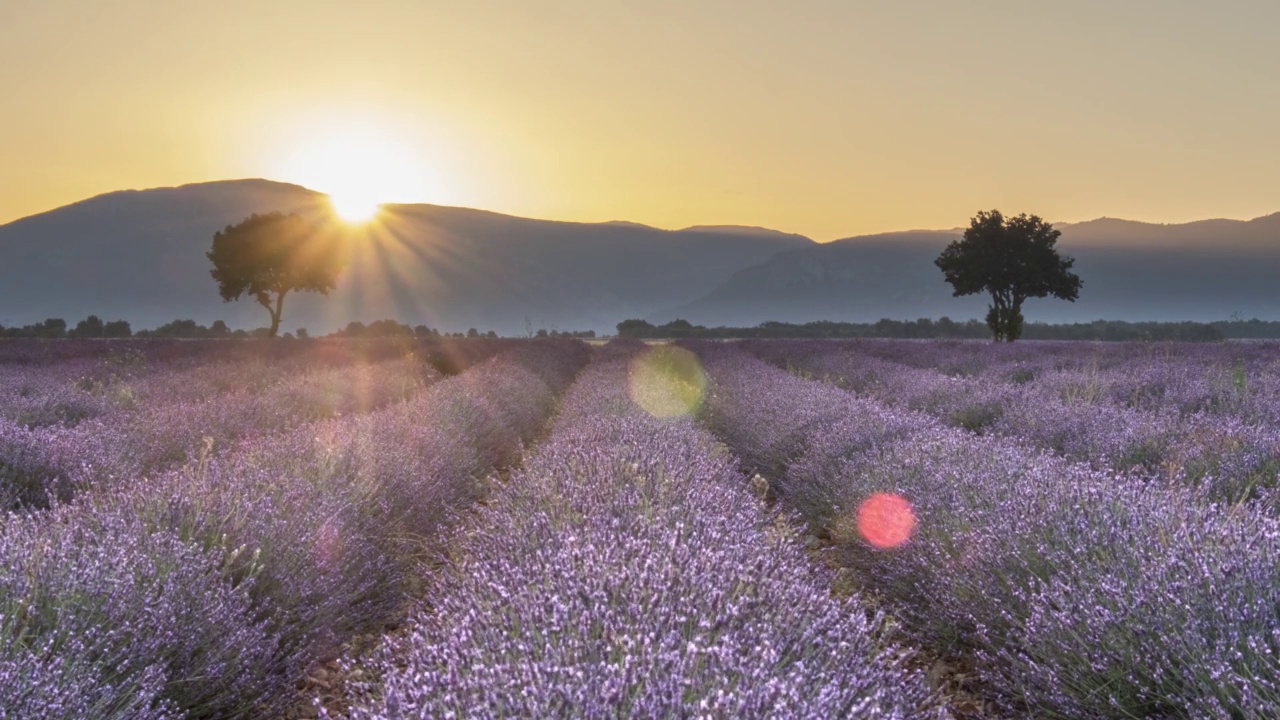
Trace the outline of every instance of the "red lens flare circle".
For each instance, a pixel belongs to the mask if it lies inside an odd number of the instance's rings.
[[[910,538],[916,523],[916,519],[909,502],[896,494],[888,493],[875,493],[862,502],[857,511],[856,521],[859,534],[870,544],[881,549],[896,547],[904,543]]]

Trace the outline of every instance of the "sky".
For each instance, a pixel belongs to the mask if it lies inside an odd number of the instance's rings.
[[[1105,216],[1157,222],[1264,215],[1280,210],[1280,8],[1275,0],[1071,0],[789,0],[404,0],[328,1],[0,0],[0,224],[104,192],[245,177],[265,177],[373,200],[470,206],[529,217],[584,221],[626,220],[673,228],[697,224],[757,224],[828,240],[870,232],[961,226],[979,209],[1028,212],[1065,223]]]

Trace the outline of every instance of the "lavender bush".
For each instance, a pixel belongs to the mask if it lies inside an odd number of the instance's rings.
[[[627,351],[610,348],[603,352],[624,357],[596,361],[569,394],[550,438],[494,496],[479,518],[460,536],[456,568],[431,593],[407,640],[383,651],[380,663],[383,684],[366,688],[367,700],[351,711],[354,718],[429,717],[939,717],[919,676],[904,668],[905,653],[888,640],[885,617],[828,597],[825,578],[816,575],[798,546],[750,496],[732,460],[686,418],[662,420],[646,416],[627,397]]]
[[[753,342],[745,346],[761,357],[817,377],[830,378],[864,396],[897,406],[925,412],[956,427],[1015,438],[1100,468],[1146,475],[1162,481],[1183,483],[1199,487],[1209,500],[1230,503],[1255,497],[1276,486],[1280,465],[1280,434],[1274,419],[1276,403],[1270,397],[1250,401],[1254,411],[1234,413],[1202,410],[1189,413],[1176,404],[1144,406],[1114,402],[1100,386],[1051,384],[1065,371],[1041,372],[1041,380],[1018,383],[987,377],[954,376],[913,365],[941,363],[927,357],[937,349],[930,343],[889,345],[900,352],[900,362],[886,359],[887,348],[873,343]],[[1094,370],[1088,371],[1096,377],[1108,378],[1122,370]],[[1176,361],[1165,360],[1164,365],[1177,367]]]
[[[815,403],[845,404],[849,417],[814,428],[827,436],[806,442],[819,457],[799,455],[776,481],[780,496],[801,498],[797,504],[834,539],[843,562],[894,604],[921,641],[964,655],[1003,696],[1012,711],[1059,717],[1275,717],[1278,712],[1280,572],[1280,524],[1250,505],[1228,507],[1206,503],[1187,490],[1096,470],[995,436],[978,436],[941,426],[928,417],[899,410],[897,421],[876,419],[892,411],[828,386],[797,378],[728,347],[701,346],[714,391],[704,406],[707,420],[733,444],[806,422]],[[909,541],[897,549],[878,549],[861,538],[852,509],[875,493],[892,493],[909,500],[917,523]],[[737,401],[745,393],[755,398],[750,405]]]
[[[154,474],[192,459],[210,442],[219,449],[241,437],[279,432],[311,420],[363,412],[409,397],[440,377],[432,370],[417,362],[390,361],[386,363],[306,372],[259,390],[237,390],[190,401],[152,403],[133,411],[84,421],[72,428],[61,425],[27,428],[0,421],[0,498],[7,508],[18,506],[46,507],[50,496],[65,502],[85,487],[108,485],[121,479]]]
[[[414,556],[456,508],[478,495],[478,475],[492,470],[494,460],[515,456],[545,421],[559,392],[586,358],[579,343],[543,343],[492,360],[379,411],[306,424],[283,434],[260,434],[184,468],[121,482],[44,513],[6,518],[0,562],[0,668],[11,682],[0,694],[0,708],[31,708],[50,702],[43,717],[107,717],[260,717],[280,711],[306,666],[356,629],[375,627],[400,613],[407,589],[416,583]]]
[[[11,518],[0,532],[0,669],[6,676],[0,686],[0,709],[15,716],[125,718],[163,714],[180,708],[191,717],[248,717],[258,706],[269,704],[282,685],[272,670],[278,659],[278,640],[256,615],[250,599],[255,560],[246,548],[249,572],[237,588],[224,580],[224,564],[236,560],[232,553],[211,554],[168,533],[157,532],[124,513],[87,514],[65,507],[40,517]],[[50,703],[32,715],[22,714],[42,703]]]

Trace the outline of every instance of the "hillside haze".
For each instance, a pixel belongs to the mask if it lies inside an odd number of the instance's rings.
[[[369,237],[355,244],[350,265],[328,298],[307,293],[288,296],[283,329],[333,330],[352,320],[396,319],[455,331],[475,327],[511,335],[542,328],[610,330],[620,320],[636,316],[659,322],[681,317],[700,324],[753,325],[766,320],[794,321],[932,317],[981,318],[985,312],[985,297],[954,298],[932,261],[959,230],[886,233],[819,244],[801,236],[763,228],[722,225],[663,230],[631,222],[573,223],[520,218],[478,210],[428,205],[388,205]],[[0,226],[0,324],[13,326],[59,316],[73,323],[91,313],[146,328],[184,317],[205,324],[221,318],[234,327],[262,327],[267,314],[252,301],[221,303],[205,257],[214,232],[255,212],[327,213],[326,196],[298,186],[262,180],[239,180],[108,194]],[[1075,258],[1084,286],[1078,303],[1030,300],[1026,309],[1028,321],[1225,319],[1233,314],[1280,319],[1280,213],[1250,221],[1216,220],[1163,226],[1108,218],[1064,225],[1060,249]]]
[[[778,252],[814,245],[808,238],[779,232],[725,227],[668,231],[631,223],[571,223],[526,219],[477,210],[427,205],[387,205],[370,237],[353,245],[351,263],[328,298],[306,292],[288,296],[283,329],[329,330],[353,321],[388,317],[455,330],[473,327],[520,335],[528,328],[609,328],[626,316],[641,316],[697,299],[741,269],[763,262]],[[276,210],[312,214],[327,212],[326,196],[301,187],[261,180],[239,180],[108,194],[0,226],[0,325],[18,325],[60,316],[72,323],[90,313],[129,320],[136,328],[152,327],[180,317],[207,323],[223,318],[235,328],[265,325],[266,313],[251,300],[222,304],[205,256],[215,232],[252,214]]]
[[[1056,225],[1062,232],[1059,251],[1077,260],[1074,268],[1085,282],[1077,303],[1030,299],[1025,310],[1028,321],[1077,322],[1099,319],[1130,320],[1223,320],[1237,313],[1245,317],[1280,318],[1280,221],[1279,213],[1248,221],[1212,220],[1170,225],[1152,224],[1106,218],[1082,223]],[[762,319],[796,322],[826,319],[867,322],[885,318],[950,317],[954,319],[983,318],[987,296],[954,297],[933,261],[948,243],[960,236],[961,230],[890,233],[856,237],[781,253],[761,264],[743,270],[699,300],[658,314],[652,320],[686,317],[708,325],[754,324]]]

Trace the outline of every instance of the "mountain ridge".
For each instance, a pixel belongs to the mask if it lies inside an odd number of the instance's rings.
[[[799,233],[760,226],[736,224],[701,224],[678,228],[663,228],[629,220],[586,221],[534,218],[486,209],[421,202],[414,203],[395,202],[385,203],[383,207],[412,207],[419,206],[465,210],[526,220],[587,225],[607,225],[648,229],[669,232],[753,232],[804,237],[820,244],[891,235],[930,232],[961,233],[964,227],[942,228],[919,228],[862,233],[825,241],[813,240]],[[239,178],[185,183],[179,185],[124,189],[105,192],[43,211],[20,217],[0,224],[0,228],[34,218],[90,203],[115,197],[163,191],[179,191],[226,186],[240,186],[252,184],[307,193],[318,199],[328,196],[324,193],[298,184],[258,177]],[[1265,222],[1280,223],[1280,210],[1249,219],[1227,218],[1208,218],[1182,222],[1166,223],[1105,216],[1074,222],[1061,221],[1052,223],[1057,229],[1078,228],[1107,223],[1115,223],[1133,227],[1164,228],[1179,228],[1214,223],[1233,224]]]
[[[799,234],[752,226],[704,225],[669,230],[623,221],[592,223],[525,218],[486,210],[419,203],[387,204],[331,296],[290,295],[284,328],[334,329],[352,320],[388,318],[450,330],[491,329],[520,335],[532,328],[609,330],[621,320],[633,316],[662,322],[679,317],[701,324],[753,325],[766,320],[794,321],[932,317],[979,318],[986,312],[982,297],[952,298],[932,260],[962,229],[902,231],[857,235],[821,244]],[[264,315],[254,303],[220,303],[204,254],[214,232],[251,214],[277,210],[329,214],[327,196],[302,186],[253,178],[107,193],[0,225],[0,324],[12,327],[58,316],[73,322],[91,313],[149,328],[183,317],[206,324],[220,318],[233,327],[259,327]],[[1085,286],[1079,303],[1031,301],[1027,318],[1046,321],[1220,319],[1235,313],[1280,319],[1280,292],[1273,279],[1280,270],[1280,212],[1248,220],[1210,220],[1165,224],[1104,218],[1062,225],[1061,251],[1075,258]]]
[[[481,210],[424,204],[388,204],[365,242],[355,247],[351,264],[330,299],[303,293],[290,297],[285,326],[324,331],[355,321],[390,317],[456,330],[475,326],[515,335],[533,327],[611,327],[622,316],[649,313],[675,300],[688,303],[737,271],[781,251],[815,244],[803,236],[722,233],[530,219]],[[221,304],[208,273],[207,250],[213,233],[252,214],[274,210],[330,213],[325,195],[299,186],[253,178],[104,194],[0,226],[0,324],[13,326],[59,316],[73,321],[91,313],[152,327],[182,316],[206,323],[221,318],[234,327],[257,326],[262,320],[252,303]]]

